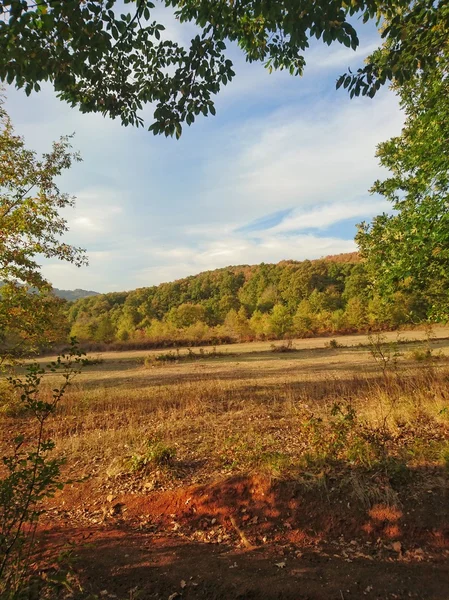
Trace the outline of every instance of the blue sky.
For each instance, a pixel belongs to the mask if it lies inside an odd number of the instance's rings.
[[[21,92],[8,87],[6,107],[17,130],[37,152],[45,151],[58,136],[75,132],[74,145],[84,159],[63,176],[59,187],[77,197],[76,207],[66,212],[70,228],[66,241],[87,248],[90,265],[80,269],[55,261],[45,261],[42,268],[55,287],[92,289],[103,292],[147,286],[228,265],[311,258],[354,250],[355,224],[389,208],[382,200],[367,193],[374,180],[383,174],[375,157],[376,144],[400,132],[403,119],[395,95],[386,89],[373,99],[350,99],[344,90],[335,91],[335,79],[350,66],[356,68],[380,40],[373,26],[363,28],[360,50],[355,53],[345,47],[314,44],[306,55],[307,65],[304,77],[294,78],[285,73],[270,74],[260,65],[246,63],[237,48],[228,50],[235,64],[236,78],[216,97],[217,116],[198,120],[190,129],[186,127],[180,141],[155,136],[143,129],[123,128],[120,123],[95,115],[83,115],[56,99],[50,86],[28,98]],[[188,40],[192,30],[169,18],[166,33],[180,40]],[[149,106],[146,112],[150,125],[151,111]]]

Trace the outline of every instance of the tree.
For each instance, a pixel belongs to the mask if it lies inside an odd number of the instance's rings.
[[[0,354],[3,360],[8,356],[31,350],[61,334],[60,301],[51,295],[51,284],[43,277],[35,255],[62,259],[80,265],[86,262],[84,252],[61,241],[60,236],[67,231],[66,220],[58,214],[60,209],[73,205],[74,199],[59,190],[54,180],[75,161],[79,160],[79,156],[71,151],[70,140],[66,137],[53,144],[52,150],[41,158],[26,148],[24,140],[15,134],[13,127],[0,99],[0,281],[2,285],[0,289]]]
[[[337,88],[342,85],[349,90],[351,96],[367,95],[373,97],[385,83],[390,81],[400,86],[414,80],[417,76],[423,80],[432,77],[432,72],[441,67],[442,56],[447,55],[448,37],[449,7],[446,0],[414,0],[402,2],[390,2],[387,11],[385,6],[379,8],[384,18],[381,30],[385,42],[365,61],[366,65],[354,74],[350,73],[341,76],[337,83]]]
[[[184,303],[176,308],[172,308],[168,313],[166,319],[177,327],[180,328],[185,328],[205,319],[205,310],[203,306],[198,304]]]
[[[83,251],[63,243],[59,238],[67,229],[66,221],[59,215],[59,210],[73,204],[73,199],[58,189],[55,179],[79,157],[71,151],[68,138],[63,138],[53,145],[52,151],[38,159],[34,152],[27,150],[23,139],[15,134],[10,120],[4,109],[0,97],[0,284],[0,367],[14,366],[19,356],[53,340],[55,332],[61,327],[59,303],[51,294],[51,285],[42,275],[35,256],[55,257],[80,265],[85,262]],[[63,486],[60,469],[63,460],[50,454],[56,444],[46,436],[45,425],[61,400],[68,385],[82,362],[81,355],[73,341],[71,350],[46,367],[36,363],[26,365],[26,375],[21,377],[10,376],[2,383],[8,382],[6,404],[16,397],[20,407],[30,418],[20,425],[25,432],[14,431],[7,454],[1,456],[0,501],[0,598],[30,597],[30,566],[37,522],[42,509],[42,502]],[[41,386],[44,374],[60,372],[62,383],[53,382],[51,391],[44,390]]]
[[[192,124],[198,115],[215,114],[213,96],[234,77],[233,64],[224,54],[227,41],[238,43],[248,61],[262,61],[268,69],[287,69],[293,75],[302,75],[305,65],[304,53],[314,37],[328,44],[337,42],[356,49],[360,43],[351,17],[358,14],[365,21],[375,18],[389,20],[383,34],[389,43],[388,51],[379,56],[375,53],[364,68],[355,73],[342,76],[337,84],[349,88],[351,94],[373,94],[390,79],[407,80],[422,64],[433,64],[443,41],[436,28],[446,15],[445,1],[413,0],[285,0],[161,0],[166,10],[172,10],[179,21],[194,23],[198,31],[187,49],[164,35],[164,26],[153,19],[153,0],[124,0],[133,10],[122,14],[118,0],[4,0],[0,6],[0,79],[24,89],[27,94],[39,90],[41,81],[50,81],[61,99],[85,112],[98,112],[121,120],[123,124],[143,125],[142,110],[145,104],[154,103],[154,121],[149,129],[156,133],[180,136],[183,123]],[[421,28],[415,24],[417,20],[426,24]]]
[[[315,332],[316,328],[316,324],[315,322],[316,318],[311,305],[308,299],[304,298],[299,304],[296,312],[293,318],[293,322],[295,334],[302,337],[310,333]]]
[[[246,339],[251,336],[251,329],[249,325],[246,312],[243,306],[238,311],[231,309],[226,316],[222,328],[223,333],[239,341]]]
[[[427,302],[429,319],[446,321],[449,317],[449,88],[449,24],[438,29],[440,35],[445,35],[446,45],[433,69],[419,74],[409,81],[395,86],[406,114],[405,125],[400,135],[380,145],[377,153],[383,166],[389,169],[390,175],[385,181],[376,181],[371,191],[381,194],[390,201],[395,213],[377,216],[371,224],[361,223],[356,239],[366,263],[373,284],[382,297],[393,300],[396,292],[400,291],[406,295],[412,295],[419,301],[414,303],[418,308],[411,317],[417,319],[422,311],[422,301]]]
[[[271,330],[276,337],[282,338],[286,335],[291,332],[293,321],[292,317],[287,307],[281,304],[276,304],[273,308],[270,317],[270,326]]]

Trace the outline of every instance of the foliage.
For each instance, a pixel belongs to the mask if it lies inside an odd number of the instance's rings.
[[[428,4],[446,16],[446,22],[438,21],[427,31],[424,23],[416,22],[413,26],[424,36],[430,35],[440,39],[439,51],[435,57],[430,57],[432,68],[427,66],[412,79],[395,87],[406,115],[405,124],[400,135],[379,145],[378,154],[381,164],[391,172],[386,180],[375,182],[372,191],[380,194],[390,201],[394,212],[377,216],[371,224],[362,223],[356,239],[366,260],[372,284],[383,298],[390,300],[397,291],[414,295],[416,301],[409,311],[411,319],[418,321],[428,318],[435,321],[448,320],[449,292],[449,216],[448,207],[449,185],[449,155],[447,149],[449,134],[449,29],[448,25],[449,7],[437,2]],[[423,56],[422,64],[427,65],[427,58]]]
[[[176,448],[167,445],[162,441],[149,439],[147,445],[147,447],[144,454],[136,454],[131,457],[130,468],[133,472],[142,470],[148,467],[158,467],[171,465],[176,457]]]
[[[23,591],[30,582],[30,564],[36,526],[43,509],[41,503],[63,486],[60,469],[64,460],[50,456],[54,447],[54,442],[46,437],[45,426],[50,416],[54,413],[70,382],[77,373],[83,359],[74,339],[67,354],[60,356],[45,368],[37,363],[29,364],[25,378],[9,377],[10,385],[19,392],[23,409],[33,417],[37,426],[35,440],[28,435],[15,433],[10,454],[2,457],[3,467],[6,474],[0,481],[0,596],[4,599],[17,597],[18,592]],[[47,399],[42,391],[42,379],[47,373],[60,374],[63,382],[52,390],[51,399]]]
[[[414,310],[426,315],[427,306],[420,296],[408,290],[394,294],[390,303],[375,294],[370,284],[367,267],[354,256],[348,255],[346,263],[341,256],[338,262],[328,259],[313,261],[284,261],[276,265],[262,265],[233,267],[207,272],[173,282],[125,293],[112,293],[81,299],[68,306],[68,318],[72,334],[93,349],[103,349],[102,342],[114,348],[185,346],[211,345],[258,339],[287,339],[291,337],[305,337],[320,333],[332,334],[398,327],[410,321],[409,314]],[[223,297],[226,301],[227,312],[223,310]]]
[[[54,143],[51,151],[39,159],[33,151],[27,149],[23,138],[16,135],[0,98],[0,320],[0,353],[2,360],[35,349],[45,342],[66,338],[67,334],[60,310],[62,301],[51,295],[51,286],[43,277],[36,259],[36,255],[64,260],[80,265],[85,263],[84,252],[61,241],[60,236],[67,231],[66,220],[58,214],[61,209],[73,205],[74,199],[59,190],[55,180],[63,171],[79,160],[79,156],[71,151],[69,138],[65,137]]]
[[[302,75],[305,65],[304,54],[314,37],[329,45],[334,41],[356,50],[360,43],[353,22],[356,15],[364,20],[386,18],[389,22],[383,33],[389,43],[389,51],[380,57],[375,53],[365,67],[355,74],[342,76],[338,84],[349,88],[352,94],[374,94],[381,85],[393,78],[405,80],[419,68],[434,62],[441,44],[438,28],[446,13],[443,0],[439,2],[395,0],[359,0],[348,2],[341,0],[283,0],[277,3],[266,0],[163,0],[163,16],[173,12],[180,23],[193,23],[197,33],[186,48],[166,34],[164,25],[156,20],[153,0],[124,0],[131,10],[123,12],[117,0],[93,1],[5,0],[0,6],[0,79],[24,89],[27,94],[39,90],[42,81],[51,81],[59,97],[84,112],[98,112],[121,120],[123,124],[143,125],[142,108],[150,102],[154,105],[154,121],[150,128],[154,133],[181,136],[183,123],[192,124],[199,115],[215,114],[213,96],[235,76],[232,63],[225,55],[227,42],[237,42],[249,62],[262,61],[269,71],[286,68],[292,75]]]
[[[441,66],[442,55],[447,51],[447,30],[449,19],[449,9],[446,0],[405,0],[401,2],[387,2],[388,6],[378,7],[384,19],[381,30],[384,44],[365,60],[365,66],[354,73],[342,75],[337,82],[337,87],[343,86],[349,90],[351,96],[367,95],[371,97],[388,81],[400,86],[419,76],[425,81],[435,68]]]
[[[16,134],[0,100],[0,365],[2,371],[18,367],[23,356],[58,339],[65,339],[67,335],[66,324],[62,317],[61,301],[51,295],[51,284],[44,279],[36,259],[37,255],[65,260],[81,266],[85,261],[83,251],[62,242],[60,238],[67,229],[66,220],[58,214],[61,209],[73,205],[73,198],[60,192],[55,179],[79,157],[71,149],[68,137],[53,144],[53,149],[39,160],[35,153],[27,149],[23,139]],[[31,578],[30,563],[36,525],[42,509],[42,502],[62,486],[60,468],[63,460],[50,456],[55,443],[46,437],[45,426],[63,396],[81,361],[81,353],[72,339],[71,349],[45,368],[36,363],[26,366],[26,377],[9,376],[9,387],[2,386],[2,405],[7,406],[16,403],[20,395],[20,406],[15,409],[32,417],[36,427],[20,434],[15,431],[9,454],[2,456],[2,471],[5,475],[0,480],[0,596],[5,599],[18,597],[19,592],[24,594]],[[47,374],[62,374],[62,385],[53,389],[49,397],[42,391],[42,378]]]

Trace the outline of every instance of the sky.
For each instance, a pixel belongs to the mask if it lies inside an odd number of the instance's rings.
[[[77,198],[75,207],[64,212],[70,228],[65,241],[86,248],[90,266],[79,268],[54,260],[42,260],[43,273],[57,289],[80,288],[104,292],[136,289],[225,266],[309,259],[355,250],[356,224],[390,209],[386,202],[368,191],[376,179],[385,175],[375,156],[376,145],[400,132],[403,120],[396,96],[386,88],[373,99],[361,98],[351,100],[343,89],[335,90],[336,79],[349,67],[356,69],[380,40],[374,27],[369,25],[360,30],[361,47],[356,52],[339,45],[314,44],[306,54],[307,66],[303,77],[293,77],[285,72],[270,74],[259,64],[247,64],[241,51],[231,46],[228,54],[235,64],[236,78],[216,96],[217,116],[198,119],[190,128],[185,127],[181,140],[162,137],[94,114],[85,115],[58,100],[50,86],[27,98],[24,93],[8,86],[6,108],[18,133],[24,136],[28,147],[44,153],[59,136],[74,133],[73,145],[84,159],[61,177],[60,188]],[[168,36],[187,43],[193,30],[165,15]],[[151,124],[151,107],[146,110],[147,125]]]

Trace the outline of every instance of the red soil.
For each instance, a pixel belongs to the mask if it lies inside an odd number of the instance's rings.
[[[138,588],[142,594],[138,598],[255,599],[327,599],[346,600],[352,598],[449,600],[449,509],[446,498],[447,487],[424,489],[419,495],[398,499],[397,505],[351,506],[346,495],[331,489],[306,492],[295,483],[276,483],[260,478],[242,476],[207,485],[157,492],[101,496],[92,483],[66,489],[49,512],[40,543],[49,555],[59,551],[69,542],[75,544],[76,559],[73,568],[85,590],[108,597],[129,598],[129,589]]]

